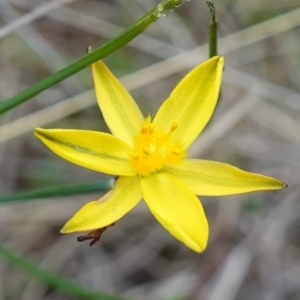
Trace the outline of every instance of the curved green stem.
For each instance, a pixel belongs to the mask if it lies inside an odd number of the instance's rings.
[[[69,280],[56,274],[46,270],[38,266],[33,262],[13,252],[12,250],[0,245],[0,258],[4,260],[11,265],[21,269],[45,284],[50,287],[60,291],[73,299],[98,300],[129,300],[122,297],[110,295],[100,292],[89,289],[81,286],[76,283]]]
[[[98,192],[105,192],[111,189],[114,183],[113,179],[103,179],[105,180],[100,180],[93,182],[84,183],[78,184],[64,184],[47,187],[40,188],[14,193],[8,194],[4,194],[0,196],[0,204],[5,203],[17,201],[30,200],[47,198],[52,197],[67,196],[83,194]]]
[[[88,66],[94,62],[102,58],[115,51],[121,47],[126,44],[136,36],[143,31],[152,23],[157,20],[157,9],[153,7],[153,9],[132,25],[126,29],[120,34],[103,45],[97,49],[87,54],[78,60],[66,67],[31,86],[25,90],[1,103],[0,104],[0,114],[5,112],[24,102],[43,91],[56,84],[79,71]]]
[[[165,15],[177,7],[178,7],[188,0],[163,0],[141,18],[126,29],[120,34],[92,52],[87,54],[78,60],[66,67],[42,80],[14,96],[0,103],[0,114],[5,112],[24,102],[45,90],[67,78],[91,64],[115,51],[126,44],[143,31],[160,17]]]

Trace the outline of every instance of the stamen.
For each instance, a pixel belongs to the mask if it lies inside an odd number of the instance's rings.
[[[148,126],[144,124],[141,129],[141,133],[144,134],[146,134],[147,130],[147,128]]]
[[[173,122],[169,123],[169,130],[164,130],[161,128],[157,128],[156,124],[151,122],[151,118],[147,117],[140,128],[140,131],[136,138],[135,144],[131,154],[131,161],[139,174],[143,176],[157,171],[161,169],[166,165],[176,163],[185,156],[185,152],[180,143],[174,135],[173,132],[178,128],[178,122]]]
[[[134,160],[139,160],[140,158],[141,157],[137,154],[134,154],[133,157]]]
[[[154,126],[151,122],[148,126],[148,133],[151,134],[152,134],[154,130]]]
[[[177,129],[178,125],[178,123],[177,122],[173,122],[171,126],[171,132],[173,132]]]
[[[145,146],[143,149],[144,154],[149,155],[150,154],[150,150],[148,146]]]
[[[177,155],[179,155],[181,152],[182,151],[178,148],[176,148],[172,150],[172,154]]]

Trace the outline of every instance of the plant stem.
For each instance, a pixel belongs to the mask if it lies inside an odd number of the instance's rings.
[[[206,2],[209,8],[211,15],[211,19],[209,29],[209,56],[210,58],[217,55],[218,50],[217,49],[217,35],[218,25],[216,17],[216,11],[215,7],[214,2],[213,0],[206,0]]]
[[[33,97],[52,86],[71,76],[91,64],[115,51],[125,45],[142,32],[151,24],[157,20],[158,18],[166,15],[176,8],[184,4],[187,0],[162,0],[155,5],[150,11],[114,38],[110,40],[100,47],[89,53],[88,53],[73,63],[57,72],[51,75],[12,97],[0,103],[0,114],[4,113],[18,105],[19,105]]]
[[[65,278],[55,274],[42,268],[38,266],[33,262],[15,253],[10,249],[3,247],[5,246],[0,245],[0,257],[4,260],[11,265],[23,270],[39,280],[50,287],[60,291],[69,296],[73,299],[98,300],[129,300],[122,297],[110,295],[95,291],[81,286],[76,283],[72,282]]]
[[[146,29],[149,25],[157,19],[156,9],[153,9],[132,25],[126,29],[119,35],[109,41],[97,49],[92,52],[85,55],[81,58],[68,66],[42,80],[23,91],[1,103],[0,104],[0,114],[1,114],[28,100],[41,92],[56,84],[72,75],[86,67],[96,61],[102,58],[115,51],[127,43],[140,33]]]
[[[78,184],[64,184],[34,189],[15,193],[8,194],[4,194],[0,196],[0,204],[5,203],[17,201],[30,200],[45,198],[53,197],[66,196],[76,195],[89,193],[100,192],[105,192],[109,190],[113,187],[113,179],[103,179],[105,180],[100,180],[93,182],[84,183]]]
[[[91,64],[115,51],[125,45],[142,32],[151,24],[156,21],[159,17],[164,16],[177,7],[178,7],[188,0],[163,0],[142,17],[117,36],[110,40],[100,47],[82,57],[73,63],[57,72],[51,75],[12,97],[0,103],[0,114],[2,114],[18,105],[19,105],[45,90],[67,78]]]

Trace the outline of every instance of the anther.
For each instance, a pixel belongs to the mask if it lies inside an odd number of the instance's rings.
[[[172,154],[177,155],[179,155],[181,153],[180,149],[176,148],[172,150]]]
[[[141,157],[137,154],[134,154],[133,157],[134,160],[139,160],[140,158]]]
[[[148,146],[145,146],[143,149],[144,154],[149,155],[150,154],[150,150]]]
[[[147,132],[147,125],[143,125],[141,129],[141,133],[144,134]]]
[[[148,133],[151,134],[152,134],[154,130],[154,126],[151,122],[148,126]]]
[[[177,129],[178,125],[178,123],[177,122],[173,122],[171,126],[171,132],[175,131]]]

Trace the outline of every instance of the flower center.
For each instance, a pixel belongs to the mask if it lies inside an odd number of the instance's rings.
[[[161,170],[165,166],[169,164],[175,164],[179,163],[186,155],[186,153],[182,146],[180,142],[171,135],[179,125],[175,122],[171,125],[170,129],[167,133],[163,130],[156,128],[154,124],[151,122],[151,118],[147,117],[141,127],[140,133],[135,137],[135,143],[131,157],[131,161],[140,175],[146,175],[153,172]]]

